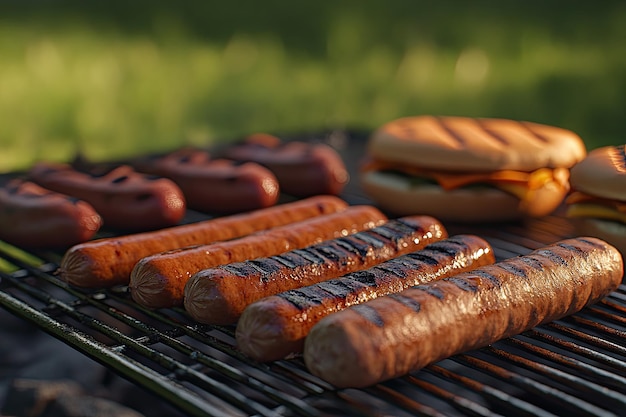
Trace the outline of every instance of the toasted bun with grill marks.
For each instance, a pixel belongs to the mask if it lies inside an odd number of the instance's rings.
[[[626,145],[621,145],[617,146],[608,146],[595,149],[589,152],[586,158],[574,166],[571,170],[570,182],[573,189],[598,197],[626,201]]]
[[[586,157],[586,148],[581,138],[569,130],[535,123],[502,119],[455,117],[418,116],[398,119],[385,124],[373,133],[367,144],[367,159],[361,169],[360,181],[363,189],[376,204],[390,213],[399,215],[426,214],[445,220],[468,222],[503,221],[548,215],[560,205],[569,190],[569,168]]]
[[[530,171],[542,168],[570,167],[585,157],[586,151],[584,143],[580,137],[571,131],[556,127],[529,122],[500,119],[456,117],[417,116],[398,119],[387,123],[373,133],[368,143],[368,153],[375,158],[402,163],[411,164],[424,168],[459,171],[488,171],[508,169],[513,170]]]
[[[574,191],[588,195],[587,200],[577,201],[568,197],[569,207],[567,213],[572,219],[576,232],[582,235],[593,236],[605,240],[615,246],[622,254],[626,254],[626,214],[624,210],[626,206],[626,145],[607,146],[591,150],[586,158],[571,169],[570,183]]]

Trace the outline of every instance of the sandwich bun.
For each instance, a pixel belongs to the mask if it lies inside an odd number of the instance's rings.
[[[567,205],[566,216],[571,219],[577,233],[602,239],[618,248],[622,254],[626,254],[626,144],[617,146],[606,146],[592,150],[585,159],[574,166],[571,170],[570,182],[573,191],[566,201]]]
[[[418,116],[398,119],[382,126],[370,136],[367,146],[367,156],[361,168],[360,183],[365,193],[382,209],[396,215],[427,214],[446,220],[464,222],[495,222],[516,220],[526,217],[538,217],[550,214],[562,203],[569,190],[569,168],[586,157],[586,148],[581,138],[573,132],[560,128],[528,122],[500,119]]]

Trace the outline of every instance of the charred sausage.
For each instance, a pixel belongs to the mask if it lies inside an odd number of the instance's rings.
[[[620,285],[623,274],[623,261],[620,253],[606,242],[593,238],[575,238],[561,241],[523,256],[510,259],[451,277],[418,286],[351,307],[323,318],[313,327],[305,340],[304,357],[308,370],[337,387],[364,387],[408,373],[455,354],[482,347],[540,325],[574,313],[604,297]]]
[[[60,264],[59,273],[60,277],[71,284],[82,287],[101,288],[121,284],[128,284],[132,269],[139,260],[153,254],[188,246],[204,244],[244,236],[255,232],[321,215],[344,210],[349,206],[346,202],[336,196],[318,196],[257,210],[154,231],[132,234],[116,237],[98,239],[73,246],[65,254]]]
[[[425,216],[413,216],[393,220],[371,230],[366,230],[353,235],[325,241],[301,250],[290,251],[280,255],[241,263],[235,263],[201,271],[192,277],[185,288],[184,305],[191,317],[200,322],[211,324],[234,324],[248,305],[262,298],[289,290],[337,277],[356,270],[365,269],[399,255],[420,249],[430,243],[447,237],[447,232],[438,220]]]
[[[177,184],[184,193],[188,207],[195,210],[216,214],[233,214],[268,207],[277,203],[279,196],[279,186],[277,178],[270,170],[256,163],[242,163],[225,159],[212,159],[208,152],[200,149],[190,148],[185,148],[163,155],[131,161],[132,166],[139,171],[168,178]]]
[[[95,235],[102,225],[102,218],[89,203],[60,193],[45,189],[32,182],[14,179],[0,189],[0,239],[18,246],[31,249],[61,249],[90,239]]]
[[[151,308],[182,306],[185,286],[190,277],[199,271],[220,265],[273,255],[307,246],[325,240],[340,237],[377,226],[386,221],[386,217],[374,206],[363,205],[350,207],[343,211],[290,224],[229,241],[171,251],[147,257],[139,261],[131,273],[129,286],[132,297],[138,303]]]
[[[264,166],[274,173],[278,180],[281,191],[296,197],[304,197],[319,194],[339,195],[349,181],[349,174],[341,157],[335,149],[323,143],[315,143],[299,141],[283,141],[272,135],[260,133],[248,136],[245,141],[230,146],[223,150],[222,157],[238,161],[255,162]]]
[[[93,175],[73,169],[72,165],[41,162],[34,165],[28,173],[28,179],[48,189],[75,197],[90,203],[101,216],[105,227],[127,231],[143,231],[176,225],[185,216],[186,204],[182,191],[169,179],[148,176],[135,171],[129,166],[120,166],[102,175]]]
[[[237,324],[236,337],[238,348],[245,354],[258,361],[269,361],[282,359],[293,353],[302,353],[305,337],[313,325],[325,316],[356,304],[362,303],[387,294],[401,291],[409,287],[439,279],[495,262],[494,254],[488,242],[479,237],[471,235],[460,235],[430,244],[423,249],[387,261],[368,269],[350,273],[337,278],[267,297],[251,304],[244,311]]]

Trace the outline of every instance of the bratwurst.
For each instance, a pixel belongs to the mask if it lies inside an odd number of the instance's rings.
[[[302,352],[305,337],[313,325],[327,315],[343,309],[387,294],[401,291],[409,287],[474,269],[480,266],[495,263],[495,258],[489,243],[480,237],[471,235],[460,235],[430,244],[423,249],[389,260],[371,268],[346,274],[337,278],[267,297],[251,304],[244,311],[237,324],[236,335],[238,348],[248,356],[258,361],[268,361],[281,359],[293,353]]]
[[[220,265],[248,260],[266,256],[276,255],[287,251],[301,248],[324,240],[336,238],[380,225],[387,220],[386,216],[373,206],[368,205],[352,206],[342,211],[297,222],[263,231],[236,239],[205,245],[200,245],[157,254],[141,259],[132,270],[129,285],[132,298],[138,303],[150,308],[165,308],[183,305],[183,298],[186,282],[197,272]]]
[[[194,148],[183,148],[166,154],[136,159],[130,163],[138,171],[171,179],[180,187],[184,194],[189,208],[199,211],[216,214],[233,214],[272,206],[277,203],[279,196],[279,186],[277,178],[269,169],[253,162],[243,163],[222,158],[212,158],[208,151]]]
[[[240,237],[259,231],[322,215],[345,210],[348,206],[347,202],[335,196],[316,196],[310,198],[244,213],[211,219],[194,223],[147,232],[131,234],[118,237],[103,238],[75,245],[66,252],[61,262],[59,273],[62,279],[73,285],[90,288],[102,288],[122,284],[128,284],[132,269],[139,260],[147,256],[166,251],[189,246],[203,244]]]
[[[0,239],[15,245],[31,249],[65,249],[70,246],[91,239],[98,231],[102,225],[102,218],[88,202],[43,188],[34,183],[20,179],[15,179],[0,188]]]
[[[451,277],[418,286],[351,307],[323,318],[311,330],[305,341],[304,358],[306,365],[311,372],[337,387],[364,387],[402,375],[458,353],[479,348],[545,323],[570,315],[603,298],[618,287],[623,277],[623,260],[616,248],[598,239],[585,237],[564,240],[522,256],[510,259]]]
[[[45,162],[38,162],[29,171],[26,178],[42,187],[80,199],[91,204],[102,218],[104,227],[131,232],[147,231],[163,227],[170,227],[179,223],[186,213],[186,201],[180,188],[169,179],[141,174],[128,165],[121,165],[101,175],[92,174],[80,171],[68,164]]]
[[[365,230],[352,235],[324,241],[300,250],[293,250],[280,255],[206,269],[194,275],[186,284],[184,298],[184,306],[191,317],[200,322],[210,324],[234,324],[248,305],[264,297],[292,289],[331,279],[358,270],[368,268],[397,256],[420,249],[430,243],[447,237],[447,231],[437,219],[427,216],[409,216],[405,218],[391,220],[370,230]]]

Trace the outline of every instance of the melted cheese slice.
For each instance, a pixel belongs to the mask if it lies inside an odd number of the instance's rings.
[[[445,190],[451,190],[469,185],[480,184],[489,184],[516,196],[523,201],[530,201],[534,196],[534,191],[545,186],[550,183],[566,191],[569,191],[569,170],[565,168],[543,168],[530,172],[507,170],[479,173],[433,171],[400,164],[393,164],[375,160],[369,160],[360,168],[363,172],[387,170],[401,172],[407,175],[428,178],[434,180]]]
[[[565,200],[568,205],[566,216],[571,218],[578,217],[584,217],[611,220],[626,223],[626,202],[595,197],[578,191],[575,191]]]

